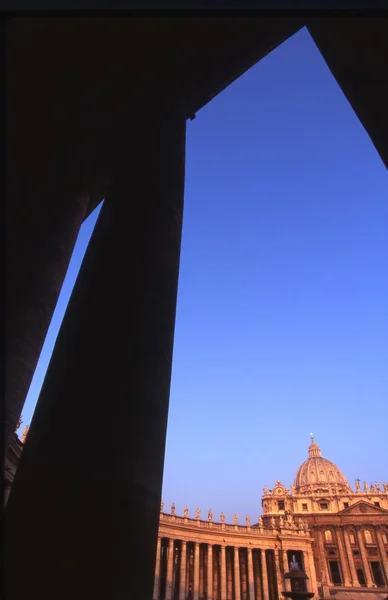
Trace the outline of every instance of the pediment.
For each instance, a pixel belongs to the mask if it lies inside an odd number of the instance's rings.
[[[380,514],[378,515],[384,514],[384,515],[388,514],[388,510],[376,506],[368,502],[361,500],[351,506],[340,511],[339,514],[344,515],[363,515]]]

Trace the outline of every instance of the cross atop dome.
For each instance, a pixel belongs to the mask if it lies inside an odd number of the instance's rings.
[[[320,457],[321,455],[321,451],[319,447],[316,443],[314,438],[314,434],[312,433],[310,433],[311,442],[309,448],[309,456],[310,458],[315,457]]]

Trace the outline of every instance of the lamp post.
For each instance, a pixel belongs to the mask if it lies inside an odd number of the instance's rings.
[[[306,581],[308,577],[301,569],[298,563],[295,559],[294,555],[290,564],[290,570],[284,576],[285,579],[290,580],[290,584],[291,590],[285,590],[281,592],[283,596],[292,600],[309,600],[314,596],[314,592],[307,592]]]

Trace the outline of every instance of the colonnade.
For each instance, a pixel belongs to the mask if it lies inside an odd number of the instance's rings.
[[[158,538],[153,600],[280,600],[281,592],[284,588],[284,570],[288,570],[288,561],[286,551],[283,551],[282,566],[280,564],[278,548],[270,549],[230,546],[226,544],[212,544],[168,538]],[[305,560],[308,572],[311,570],[309,561]]]

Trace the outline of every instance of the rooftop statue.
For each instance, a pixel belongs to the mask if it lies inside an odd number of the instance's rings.
[[[172,503],[171,508],[171,515],[175,515],[175,505],[176,504]]]
[[[250,527],[249,526],[251,525],[250,517],[248,516],[246,516],[246,526]]]
[[[209,509],[208,514],[208,521],[212,521],[213,517],[213,515],[211,509]]]
[[[221,512],[220,519],[222,524],[226,523],[225,522],[225,516],[223,512]]]
[[[183,515],[186,519],[188,516],[188,509],[187,504],[184,508],[184,512]]]
[[[234,514],[233,520],[233,524],[236,525],[237,525],[238,519],[238,518],[237,514]]]
[[[200,519],[200,509],[198,508],[197,507],[195,517],[197,520]]]

